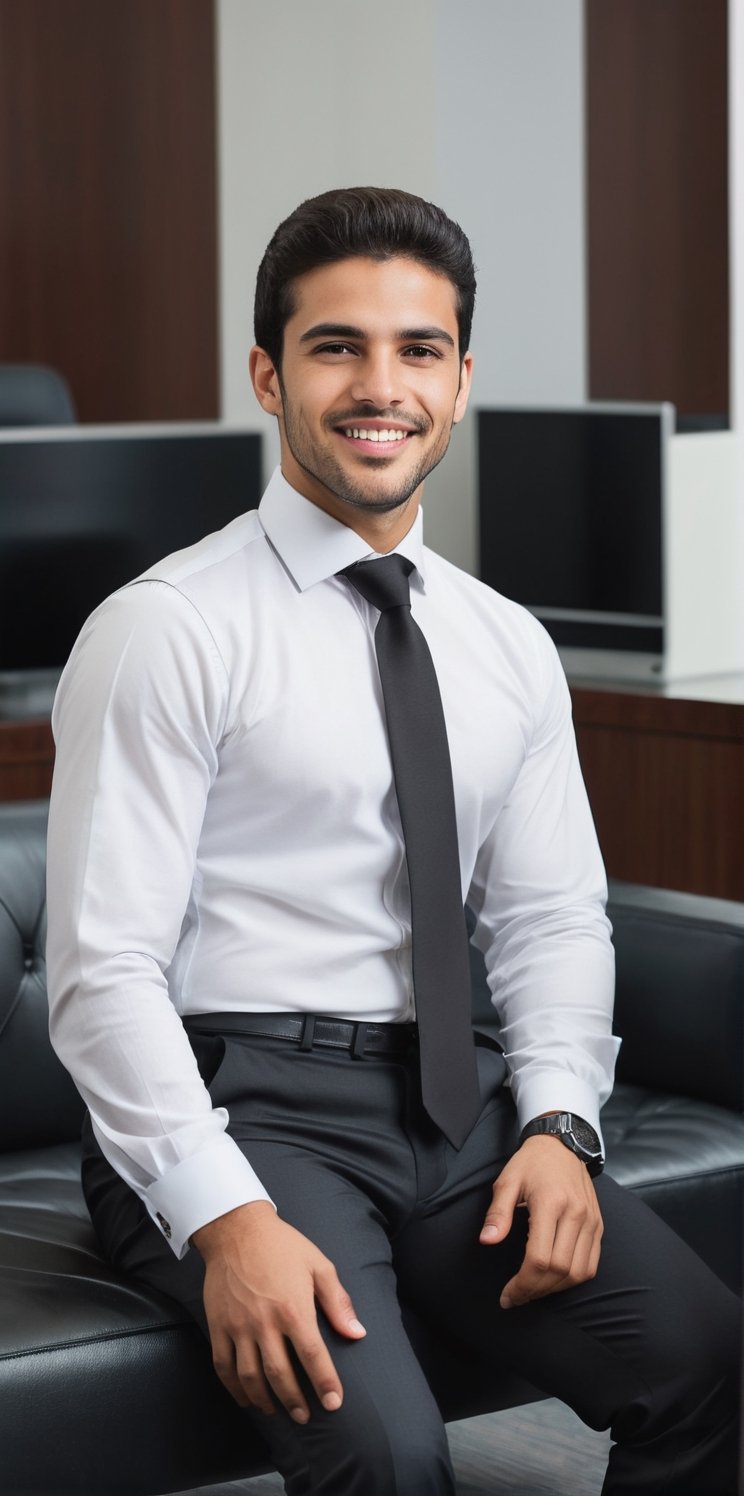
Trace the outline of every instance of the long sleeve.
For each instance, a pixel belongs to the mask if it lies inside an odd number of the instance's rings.
[[[48,870],[48,964],[52,1040],[90,1109],[96,1134],[109,1161],[139,1195],[181,1256],[191,1231],[237,1204],[267,1195],[226,1131],[226,1113],[212,1107],[168,987],[168,972],[189,905],[205,803],[217,769],[217,745],[224,726],[226,684],[224,667],[206,626],[191,604],[166,583],[147,581],[116,594],[88,621],[62,679],[53,717],[57,754],[50,814]]]
[[[477,918],[474,942],[483,951],[521,1125],[542,1112],[557,1108],[575,1111],[598,1129],[599,1108],[610,1092],[619,1041],[611,1037],[614,967],[609,924],[605,916],[606,880],[579,765],[571,717],[569,692],[553,646],[542,630],[533,629],[533,698],[538,705],[523,765],[477,857],[469,899]]]

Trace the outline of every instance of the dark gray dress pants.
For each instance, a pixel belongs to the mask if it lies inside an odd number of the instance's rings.
[[[215,1104],[229,1108],[231,1134],[245,1151],[283,1216],[332,1259],[368,1336],[350,1343],[323,1324],[345,1390],[342,1410],[326,1414],[311,1396],[312,1420],[301,1427],[280,1410],[272,1417],[252,1413],[293,1496],[452,1496],[454,1483],[441,1414],[405,1327],[411,1312],[487,1368],[507,1369],[570,1405],[593,1429],[611,1429],[613,1439],[603,1496],[736,1496],[739,1329],[739,1302],[650,1210],[604,1175],[596,1183],[606,1231],[599,1271],[593,1282],[506,1312],[499,1307],[500,1290],[522,1260],[526,1227],[522,1211],[507,1242],[495,1247],[479,1246],[478,1236],[496,1175],[516,1144],[514,1107],[502,1085],[503,1061],[492,1048],[477,1051],[484,1110],[459,1153],[432,1127],[420,1103],[416,1062],[352,1056],[322,1048],[303,1053],[286,1041],[249,1036],[219,1038],[192,1032],[191,1039]],[[88,1130],[84,1164],[86,1197],[104,1249],[113,1261],[183,1303],[206,1330],[201,1297],[202,1263],[193,1250],[179,1263],[139,1201],[109,1168]]]

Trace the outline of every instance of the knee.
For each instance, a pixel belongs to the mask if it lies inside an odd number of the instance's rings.
[[[332,1489],[348,1492],[350,1496],[400,1496],[454,1496],[455,1487],[445,1430],[439,1418],[413,1420],[366,1418],[362,1429],[358,1425],[343,1438],[345,1472],[343,1480]]]
[[[695,1397],[705,1398],[715,1386],[734,1389],[738,1386],[740,1370],[740,1306],[734,1296],[717,1284],[720,1292],[699,1304],[690,1307],[692,1322],[682,1343],[677,1339],[676,1346],[679,1355],[675,1358],[678,1374]]]
[[[647,1437],[652,1427],[660,1432],[672,1425],[694,1427],[697,1423],[712,1427],[724,1425],[735,1413],[738,1405],[740,1373],[740,1333],[738,1301],[721,1286],[719,1294],[711,1295],[707,1303],[688,1302],[683,1308],[679,1305],[675,1322],[666,1326],[666,1336],[660,1328],[645,1376],[646,1395],[636,1400],[629,1414],[629,1427],[619,1429],[616,1437],[638,1432],[638,1424]]]
[[[261,1429],[291,1496],[305,1496],[311,1489],[315,1496],[402,1496],[454,1496],[455,1488],[445,1431],[435,1407],[419,1407],[415,1415],[403,1406],[405,1398],[396,1403],[390,1400],[382,1407],[356,1389],[347,1387],[342,1409],[328,1414],[317,1408],[307,1425],[298,1425],[280,1410],[273,1418],[261,1420]]]
[[[418,1496],[453,1496],[455,1488],[447,1440],[443,1425],[428,1429],[412,1428],[403,1429],[395,1439],[391,1451],[396,1477],[396,1491]]]

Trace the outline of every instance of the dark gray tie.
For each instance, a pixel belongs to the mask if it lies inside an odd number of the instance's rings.
[[[404,837],[411,898],[413,980],[419,1036],[422,1093],[425,1110],[453,1145],[459,1148],[477,1118],[480,1100],[472,1029],[468,945],[461,891],[452,771],[441,699],[435,669],[426,640],[411,614],[408,578],[415,565],[397,553],[375,560],[356,563],[341,573],[381,613],[374,636],[383,694],[395,785]]]

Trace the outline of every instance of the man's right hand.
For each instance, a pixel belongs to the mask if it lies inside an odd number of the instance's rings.
[[[344,1390],[318,1327],[316,1301],[337,1333],[354,1340],[366,1334],[331,1262],[306,1238],[279,1217],[271,1204],[262,1201],[245,1204],[198,1229],[190,1240],[205,1262],[204,1304],[210,1333],[215,1371],[240,1406],[250,1406],[271,1415],[275,1410],[272,1392],[296,1422],[307,1423],[311,1413],[298,1381],[288,1347],[292,1346],[323,1407],[330,1412],[340,1408]]]

